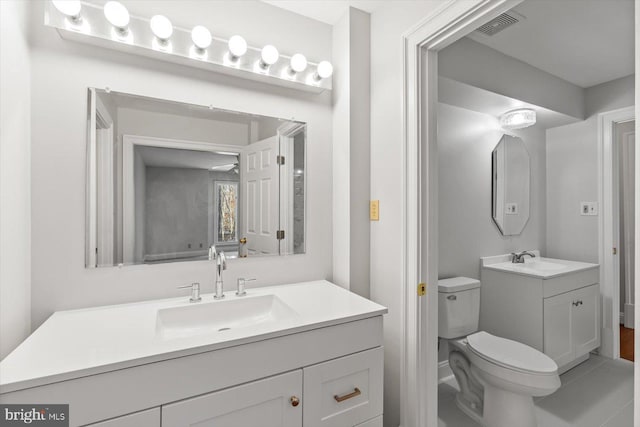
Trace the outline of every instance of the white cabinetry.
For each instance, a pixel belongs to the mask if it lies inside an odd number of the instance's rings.
[[[599,291],[597,284],[544,299],[544,353],[554,359],[559,366],[566,365],[588,353],[600,344],[600,332]]]
[[[258,381],[171,404],[162,407],[162,427],[185,427],[189,426],[208,427],[247,427],[251,426],[270,427],[302,427],[302,370],[295,371]]]
[[[335,427],[354,426],[382,414],[383,406],[383,351],[382,346],[374,349],[309,367],[304,369],[304,427]]]
[[[560,374],[588,358],[588,353],[600,346],[600,298],[597,267],[590,269],[548,278],[542,278],[483,267],[481,271],[481,290],[480,329],[492,334],[524,343],[550,356],[558,364]]]
[[[334,427],[377,426],[383,409],[383,347],[372,349],[283,374],[162,406],[162,427],[318,427]]]
[[[156,427],[160,426],[160,408],[153,408],[151,409],[115,418],[105,421],[92,424],[85,427]]]
[[[1,394],[0,403],[45,402],[70,404],[70,427],[91,425],[97,427],[161,427],[211,426],[220,427],[298,427],[302,426],[381,427],[383,382],[382,315],[367,318],[197,354],[165,360]],[[346,399],[341,399],[355,392],[356,387],[359,392]]]

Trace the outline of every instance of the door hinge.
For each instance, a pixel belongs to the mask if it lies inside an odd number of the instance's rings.
[[[276,236],[277,238],[277,240],[283,240],[285,237],[285,231],[283,230],[277,230]]]
[[[285,156],[279,155],[277,155],[277,157],[276,161],[278,165],[284,165],[285,163]]]
[[[617,255],[617,249],[615,246],[613,249],[613,255]]]
[[[419,283],[418,286],[418,291],[417,289],[418,296],[424,296],[426,293],[426,284],[424,283]]]

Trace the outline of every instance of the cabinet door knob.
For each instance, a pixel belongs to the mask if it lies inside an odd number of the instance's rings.
[[[293,395],[290,399],[291,404],[293,407],[297,407],[300,403],[300,401],[298,397],[294,396]]]

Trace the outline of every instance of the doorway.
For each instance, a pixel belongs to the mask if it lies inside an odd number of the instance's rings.
[[[615,223],[618,226],[614,230],[617,240],[615,252],[617,253],[616,272],[614,276],[619,286],[620,332],[620,357],[634,362],[634,321],[635,277],[634,260],[635,252],[634,243],[635,223],[634,225],[636,192],[635,185],[635,120],[614,123],[613,129],[613,150],[614,162],[613,166],[614,184],[614,195],[617,196],[613,206]]]
[[[403,237],[403,253],[404,265],[402,302],[404,334],[402,361],[402,426],[438,426],[437,411],[437,383],[438,357],[436,349],[438,317],[437,296],[438,261],[437,250],[438,239],[437,172],[438,163],[436,114],[438,89],[437,75],[438,51],[449,45],[480,26],[517,5],[519,1],[489,1],[468,2],[452,2],[405,34],[404,75],[404,130]]]

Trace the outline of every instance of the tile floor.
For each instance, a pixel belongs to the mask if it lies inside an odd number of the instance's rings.
[[[535,399],[539,427],[633,427],[633,363],[622,359],[616,360],[607,359],[593,354],[589,360],[561,375],[562,386],[558,391],[547,397]],[[480,427],[458,409],[454,401],[457,385],[454,378],[450,377],[439,385],[439,427]]]

